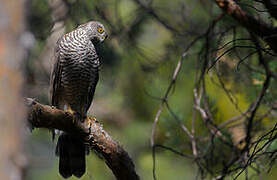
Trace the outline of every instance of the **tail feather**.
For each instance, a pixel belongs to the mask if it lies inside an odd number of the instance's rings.
[[[56,151],[56,155],[60,156],[59,161],[59,171],[61,175],[65,178],[71,177],[73,175],[79,178],[85,173],[86,167],[85,156],[86,152],[86,148],[82,141],[77,137],[64,133],[62,133],[59,137],[57,144]]]

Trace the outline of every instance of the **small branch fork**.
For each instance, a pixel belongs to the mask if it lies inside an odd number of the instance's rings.
[[[179,60],[173,74],[171,82],[167,89],[165,94],[163,98],[162,97],[162,102],[159,109],[156,114],[152,128],[151,145],[153,148],[155,144],[155,132],[158,121],[161,114],[163,110],[164,104],[168,103],[167,102],[167,99],[169,94],[175,83],[178,75],[180,71],[182,64],[182,62],[186,54],[184,54],[181,59],[182,60]],[[183,129],[187,132],[190,137],[191,135],[186,127],[185,129]]]
[[[176,66],[170,83],[162,99],[159,109],[156,114],[154,120],[152,127],[151,145],[152,149],[153,161],[153,176],[154,180],[156,180],[155,165],[155,153],[156,147],[161,147],[167,149],[171,149],[171,148],[159,145],[156,144],[155,141],[156,127],[162,112],[165,106],[168,109],[173,116],[179,123],[183,131],[185,132],[192,142],[192,146],[194,158],[196,159],[197,157],[197,149],[194,136],[193,134],[194,132],[194,128],[191,133],[190,130],[182,123],[180,121],[175,115],[170,108],[169,104],[168,103],[168,98],[169,94],[174,86],[176,82],[178,76],[182,66],[183,61],[187,54],[185,51],[182,56],[180,60],[178,62]],[[193,158],[183,154],[181,156],[188,158]],[[180,155],[180,153],[175,151],[176,150],[170,150],[173,152]]]
[[[41,128],[56,129],[64,131],[70,133],[75,134],[84,140],[84,143],[87,143],[92,149],[96,151],[102,155],[107,165],[112,171],[115,177],[119,180],[138,180],[139,178],[135,170],[134,164],[126,151],[115,141],[110,137],[108,133],[104,130],[102,126],[96,119],[92,118],[87,118],[84,123],[78,121],[74,121],[74,116],[69,113],[55,108],[50,106],[41,104],[30,98],[26,98],[26,103],[28,107],[28,123],[34,128]]]

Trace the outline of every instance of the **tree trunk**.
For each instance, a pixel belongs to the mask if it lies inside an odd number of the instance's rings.
[[[27,164],[27,161],[23,153],[23,133],[22,135],[25,119],[25,109],[21,97],[23,81],[21,67],[25,54],[26,49],[25,46],[27,33],[24,33],[24,0],[2,0],[0,3],[0,130],[1,134],[0,139],[0,179],[11,180],[19,180],[24,178],[24,168]]]

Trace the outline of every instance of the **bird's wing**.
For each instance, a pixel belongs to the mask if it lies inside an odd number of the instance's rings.
[[[86,107],[86,111],[88,111],[88,110],[91,105],[94,95],[95,91],[99,78],[99,71],[97,67],[95,70],[96,71],[92,71],[93,75],[92,78],[91,82],[92,81],[90,86],[89,89],[87,103],[85,109]]]
[[[54,65],[51,75],[50,84],[50,93],[51,105],[54,106],[58,107],[59,105],[59,96],[58,91],[60,87],[61,83],[62,68],[60,62],[60,51],[59,44],[61,40],[61,37],[57,42],[55,50]]]
[[[59,44],[61,40],[61,37],[57,42],[56,44],[54,60],[53,69],[51,73],[50,80],[50,99],[51,105],[56,107],[58,108],[62,108],[60,107],[59,106],[59,94],[58,94],[61,83],[62,68],[60,62],[60,51]],[[55,138],[56,132],[53,128],[52,131],[52,139],[54,142]]]

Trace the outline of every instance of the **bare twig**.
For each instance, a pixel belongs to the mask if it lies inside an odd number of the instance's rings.
[[[182,63],[183,60],[186,55],[187,54],[183,54],[182,58],[179,60],[173,74],[172,79],[167,89],[165,94],[162,99],[163,100],[158,111],[157,111],[153,124],[152,129],[151,144],[152,148],[155,144],[155,137],[156,127],[161,114],[163,110],[164,105],[167,100],[168,96],[176,81],[178,75],[180,71]]]

